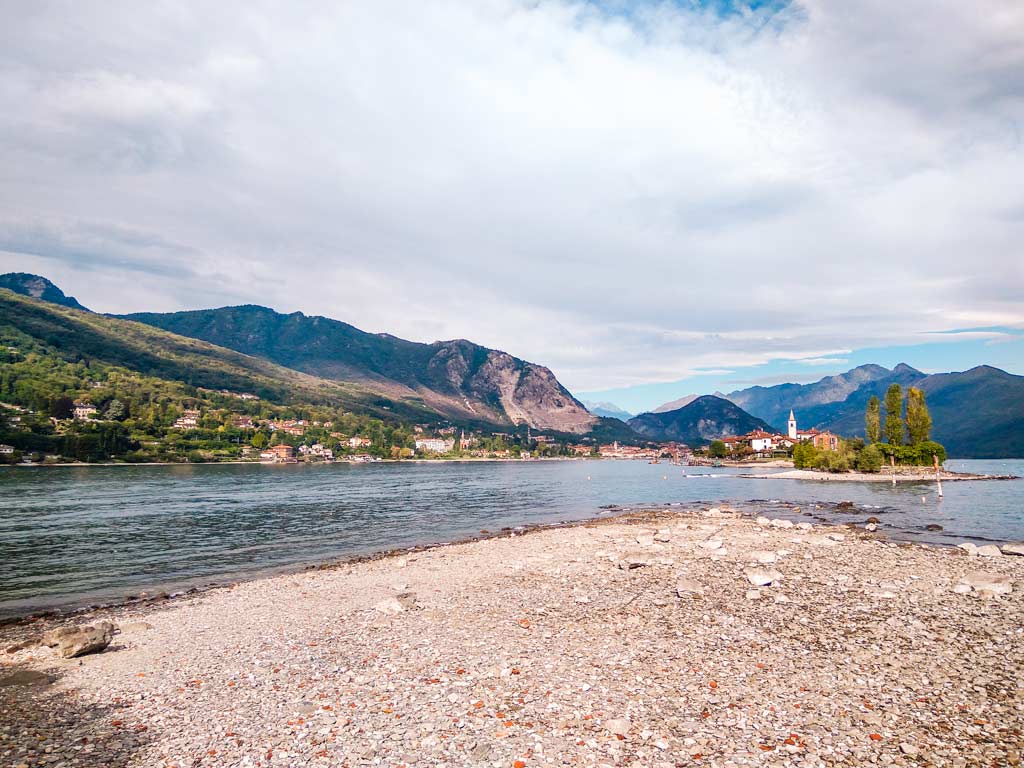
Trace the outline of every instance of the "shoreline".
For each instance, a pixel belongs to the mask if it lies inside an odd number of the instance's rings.
[[[61,624],[114,619],[121,629],[105,652],[63,661],[50,649],[31,644],[0,656],[0,708],[8,719],[5,759],[13,765],[63,761],[85,765],[425,765],[664,764],[760,765],[768,758],[816,768],[826,764],[946,764],[960,756],[970,765],[1005,764],[1015,760],[1017,679],[1024,655],[1015,635],[1024,618],[1024,557],[969,557],[965,551],[888,541],[861,529],[738,516],[732,509],[701,507],[641,510],[426,548],[225,586],[171,601],[0,627],[4,647]]]
[[[891,483],[894,477],[897,483],[933,483],[937,480],[934,472],[898,472],[894,474],[888,472],[870,473],[855,472],[837,473],[815,470],[796,469],[782,472],[757,474],[741,474],[736,477],[748,479],[768,479],[881,483]],[[1018,480],[1022,478],[1014,475],[992,475],[954,472],[945,470],[938,476],[941,481],[955,482],[1005,480]]]

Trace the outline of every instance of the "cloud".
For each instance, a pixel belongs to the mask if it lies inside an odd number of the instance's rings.
[[[927,332],[989,326],[1019,327],[1024,317],[1024,261],[1019,181],[1024,175],[1020,128],[1024,119],[1024,7],[1010,1],[840,0],[730,4],[531,2],[508,0],[277,5],[228,1],[216,4],[29,4],[10,10],[0,34],[1,267],[35,265],[92,308],[125,311],[251,301],[331,316],[368,328],[423,340],[464,336],[549,365],[571,389],[598,390],[783,360],[837,364],[844,349],[924,342]]]
[[[849,363],[849,359],[832,357],[816,357],[812,358],[799,359],[795,362],[805,365],[812,366],[831,366],[844,365]]]

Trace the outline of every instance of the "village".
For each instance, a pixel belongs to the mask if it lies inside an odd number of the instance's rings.
[[[692,447],[680,442],[606,443],[587,437],[574,442],[559,436],[533,433],[531,429],[496,432],[471,431],[451,425],[439,427],[423,424],[412,426],[408,434],[389,444],[378,436],[337,431],[334,421],[297,418],[264,418],[222,409],[206,411],[199,407],[183,407],[166,429],[166,441],[187,447],[189,439],[199,439],[209,434],[234,436],[235,455],[216,459],[193,451],[189,460],[229,460],[278,464],[328,462],[367,463],[388,460],[435,459],[484,460],[532,460],[561,458],[666,461],[678,464],[702,464],[723,461],[785,460],[792,456],[794,448],[802,442],[820,451],[838,451],[842,438],[830,431],[798,429],[795,415],[791,411],[786,435],[757,430],[743,435],[724,435],[705,446]],[[50,426],[59,431],[72,430],[74,424],[97,425],[114,422],[110,408],[105,411],[81,397],[70,403],[65,419],[49,416]],[[12,445],[0,444],[0,463],[61,463],[62,456],[19,451]],[[4,415],[9,429],[27,428],[22,421],[34,418],[31,411],[6,404]],[[255,395],[225,392],[216,393],[247,401],[259,400]]]

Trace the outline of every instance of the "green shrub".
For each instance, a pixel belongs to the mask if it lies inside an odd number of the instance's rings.
[[[883,455],[881,450],[875,445],[868,445],[856,454],[855,464],[857,469],[862,472],[871,473],[876,473],[880,471],[883,463]]]

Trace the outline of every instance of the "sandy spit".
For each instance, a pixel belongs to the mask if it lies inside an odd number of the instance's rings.
[[[263,579],[116,616],[122,630],[106,652],[64,662],[39,645],[0,654],[0,765],[7,766],[631,766],[659,768],[690,766],[1017,765],[1024,736],[1022,557],[971,557],[959,550],[896,544],[851,529],[748,519],[715,509],[699,513],[659,512],[450,546],[323,570]],[[1001,596],[964,585],[980,571],[1013,587]],[[46,626],[0,629],[3,646]],[[75,616],[78,624],[105,617]]]

